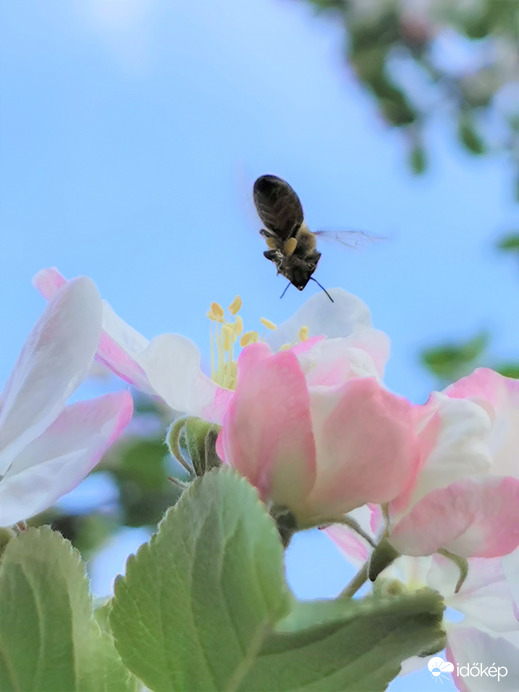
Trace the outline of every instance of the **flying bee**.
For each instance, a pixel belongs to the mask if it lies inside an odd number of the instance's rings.
[[[321,255],[316,248],[316,234],[310,231],[305,223],[302,205],[298,195],[286,181],[274,175],[263,175],[255,181],[253,189],[253,199],[258,214],[265,227],[259,233],[265,237],[269,249],[263,255],[275,264],[278,273],[290,281],[281,297],[292,283],[301,292],[310,280],[318,284],[333,303],[334,301],[324,287],[312,276],[316,269]]]

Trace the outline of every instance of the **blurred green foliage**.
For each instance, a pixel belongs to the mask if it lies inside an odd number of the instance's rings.
[[[464,376],[480,364],[489,342],[489,336],[487,332],[483,332],[464,342],[444,344],[423,350],[421,356],[422,364],[442,382],[447,383]]]
[[[424,0],[420,2],[405,0],[300,0],[314,7],[318,13],[334,18],[344,28],[344,58],[362,85],[372,93],[378,108],[387,123],[402,130],[406,136],[409,151],[408,160],[411,169],[419,175],[426,169],[428,160],[425,130],[427,123],[440,114],[453,124],[459,142],[471,154],[480,155],[505,151],[513,158],[516,177],[519,182],[519,95],[517,84],[519,73],[519,0]]]
[[[421,364],[438,379],[440,385],[444,386],[471,373],[475,368],[484,366],[489,367],[507,377],[519,378],[519,362],[500,362],[495,360],[491,353],[491,338],[489,332],[483,331],[467,340],[444,344],[424,349],[421,353]]]
[[[502,237],[498,243],[497,247],[501,250],[506,252],[515,253],[519,253],[519,232],[514,232],[506,235]]]
[[[519,201],[519,0],[386,0],[298,0],[316,8],[317,14],[332,18],[342,26],[344,33],[344,58],[346,66],[352,69],[360,84],[371,93],[377,108],[387,124],[403,132],[407,148],[407,163],[415,174],[424,173],[432,156],[428,149],[427,126],[433,119],[443,119],[466,152],[480,157],[500,153],[505,153],[513,165],[509,168],[516,180],[510,184],[511,195]],[[465,375],[477,366],[493,364],[489,352],[490,336],[486,332],[457,343],[449,342],[425,349],[420,356],[422,363],[443,385]],[[514,232],[501,239],[497,246],[503,251],[519,253],[519,233]],[[519,377],[519,362],[491,366],[508,376]]]

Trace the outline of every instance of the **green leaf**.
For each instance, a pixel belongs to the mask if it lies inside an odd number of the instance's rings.
[[[514,232],[508,234],[499,240],[497,244],[498,249],[509,252],[519,252],[519,232]]]
[[[478,155],[485,153],[486,147],[484,142],[477,130],[473,117],[469,111],[463,110],[460,114],[458,124],[458,135],[465,148],[472,153]]]
[[[129,440],[112,448],[104,459],[101,470],[110,472],[118,486],[120,497],[120,504],[123,511],[122,522],[128,526],[138,527],[148,525],[154,526],[162,519],[164,512],[178,500],[180,492],[171,482],[168,477],[174,473],[169,453],[163,439],[150,438],[146,439],[140,438]]]
[[[413,172],[418,175],[424,173],[427,167],[427,155],[425,149],[422,145],[415,145],[412,149],[409,155],[409,164]]]
[[[127,562],[127,574],[116,581],[111,620],[118,650],[128,667],[152,690],[171,692],[189,690],[220,691],[345,690],[382,690],[398,672],[401,660],[421,652],[440,650],[445,644],[440,625],[444,605],[439,595],[428,590],[384,599],[344,600],[314,603],[296,603],[289,597],[283,576],[283,555],[277,531],[254,490],[245,480],[226,468],[195,480],[176,506],[168,512],[155,537]]]
[[[259,656],[238,689],[247,692],[270,690],[283,691],[328,692],[348,690],[372,692],[383,691],[399,671],[401,661],[410,656],[426,652],[431,653],[441,650],[445,645],[445,636],[440,626],[444,607],[439,594],[427,589],[418,592],[383,599],[367,598],[363,600],[340,600],[320,602],[298,603],[289,617],[279,626],[278,631],[267,637]]]
[[[445,380],[454,380],[466,374],[477,365],[477,361],[480,359],[488,345],[489,341],[489,336],[486,331],[481,333],[472,338],[467,341],[456,344],[446,344],[442,346],[430,348],[423,351],[421,355],[422,363],[435,375]]]
[[[103,634],[94,620],[85,569],[78,552],[59,534],[45,527],[37,529],[31,528],[11,540],[7,546],[0,565],[0,688],[3,692],[36,690],[40,692],[61,690],[86,692],[125,691],[132,689],[128,673],[122,665],[109,635]]]
[[[493,369],[502,375],[510,378],[519,379],[519,363],[505,363],[494,366]]]
[[[283,552],[275,525],[264,509],[255,491],[246,480],[226,469],[212,472],[193,482],[176,506],[170,509],[150,543],[142,546],[136,555],[128,560],[126,577],[117,579],[111,620],[117,647],[127,666],[153,690],[224,690],[233,688],[235,678],[257,653],[267,630],[288,611],[288,595],[283,578]]]

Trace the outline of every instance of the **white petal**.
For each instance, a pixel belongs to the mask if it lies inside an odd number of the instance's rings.
[[[350,337],[319,340],[309,348],[300,352],[295,351],[309,386],[323,385],[330,386],[341,384],[353,377],[380,377],[382,371],[368,349],[370,344],[376,352],[374,341],[378,338],[388,346],[388,339],[383,333],[376,330],[369,330],[373,339],[371,344],[359,339],[354,334]],[[382,365],[382,369],[385,362],[385,357]]]
[[[142,391],[151,395],[155,394],[140,363],[140,357],[149,344],[149,340],[134,329],[117,315],[107,301],[103,300],[102,332],[97,354],[97,358],[117,375]]]
[[[485,409],[472,401],[460,399],[451,399],[440,393],[434,393],[426,406],[430,406],[432,415],[437,415],[439,428],[435,444],[418,476],[418,480],[409,504],[414,505],[427,494],[437,488],[443,488],[454,482],[469,476],[487,473],[491,470],[492,464],[487,444],[491,426],[491,422]]]
[[[454,679],[458,670],[462,674],[456,679],[461,682],[469,692],[489,692],[489,690],[498,690],[502,692],[517,692],[519,688],[519,650],[509,637],[494,637],[489,634],[475,628],[458,625],[454,625],[448,629],[448,647],[455,665],[453,676]],[[475,666],[473,672],[476,673],[476,665],[481,664],[483,668],[493,667],[497,668],[502,667],[506,668],[508,674],[500,678],[477,674],[472,675],[464,668],[467,664],[471,667]]]
[[[452,561],[440,555],[435,555],[432,562],[432,566],[428,576],[428,585],[432,588],[438,590],[445,598],[447,605],[459,611],[465,615],[464,625],[477,627],[482,630],[503,633],[519,630],[519,624],[514,614],[511,594],[505,576],[500,558],[473,558],[469,560],[469,568],[468,575],[459,592],[454,594],[454,589],[459,576],[459,570]]]
[[[355,296],[337,288],[329,291],[333,298],[333,304],[324,293],[314,295],[290,318],[279,326],[269,337],[268,342],[275,351],[287,343],[295,343],[299,340],[298,333],[302,326],[308,326],[310,336],[345,337],[349,336],[361,328],[372,327],[370,311],[364,302]]]
[[[164,334],[153,338],[148,347],[140,356],[140,362],[154,391],[173,409],[192,415],[203,417],[213,422],[221,422],[227,399],[233,393],[220,387],[202,372],[200,365],[200,353],[196,345],[187,338],[177,334]]]
[[[101,329],[101,301],[94,283],[86,277],[81,277],[65,285],[48,305],[26,340],[3,394],[3,404],[0,416],[0,474],[5,473],[15,456],[50,425],[60,413],[67,399],[85,377],[95,352]]]
[[[0,526],[8,526],[32,516],[54,504],[57,499],[74,488],[100,460],[105,450],[120,434],[131,418],[133,408],[130,393],[118,392],[66,407],[52,425],[38,438],[28,445],[16,459],[0,483]]]
[[[514,602],[514,608],[516,617],[519,619],[519,549],[502,558],[502,565],[507,584]]]

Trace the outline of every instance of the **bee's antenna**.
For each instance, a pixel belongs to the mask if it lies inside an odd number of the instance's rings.
[[[311,277],[309,278],[314,281],[324,292],[328,297],[333,304],[334,301],[333,299],[328,292],[315,278]]]
[[[281,300],[283,298],[288,289],[291,284],[290,280],[280,297]]]

